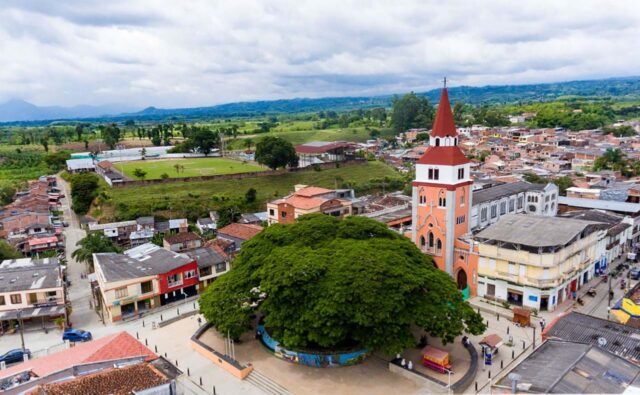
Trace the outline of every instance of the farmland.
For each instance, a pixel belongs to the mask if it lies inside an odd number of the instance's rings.
[[[102,192],[96,201],[92,214],[103,221],[133,219],[142,215],[153,215],[196,218],[227,204],[235,204],[243,210],[263,211],[266,202],[290,193],[296,184],[305,184],[331,188],[340,187],[352,187],[360,194],[378,191],[402,189],[405,180],[397,171],[381,162],[369,162],[361,165],[345,166],[338,168],[319,171],[309,170],[288,173],[281,175],[228,180],[194,181],[108,189]],[[257,190],[257,198],[255,202],[248,205],[244,203],[244,196],[249,187]]]
[[[192,158],[188,159],[172,159],[150,160],[115,163],[116,168],[132,179],[136,179],[134,173],[135,169],[140,169],[146,172],[145,179],[160,179],[163,173],[172,178],[175,178],[241,173],[261,171],[266,169],[258,165],[225,158]]]

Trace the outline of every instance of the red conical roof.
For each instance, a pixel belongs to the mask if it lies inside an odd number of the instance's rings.
[[[431,134],[431,136],[438,137],[452,137],[457,135],[455,124],[448,96],[447,88],[443,88]]]

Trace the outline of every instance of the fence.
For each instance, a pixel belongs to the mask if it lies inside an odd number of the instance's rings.
[[[32,351],[31,357],[32,359],[37,358],[43,357],[53,353],[61,351],[67,348],[67,344],[64,342],[62,342],[46,348],[34,351]]]

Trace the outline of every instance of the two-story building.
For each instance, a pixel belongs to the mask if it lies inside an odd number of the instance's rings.
[[[65,286],[63,268],[59,263],[57,259],[49,258],[37,260],[29,258],[5,260],[0,264],[0,321],[7,321],[16,320],[19,314],[22,321],[36,320],[44,325],[44,321],[56,317],[65,317]]]
[[[332,190],[318,187],[303,185],[296,185],[293,193],[283,198],[267,203],[268,221],[269,224],[279,223],[284,224],[293,223],[301,215],[319,212],[341,218],[352,214],[352,201],[355,195],[352,189],[346,189]]]
[[[478,296],[504,301],[521,306],[551,311],[564,301],[574,297],[574,292],[595,275],[595,264],[601,254],[599,241],[605,238],[609,226],[602,223],[576,219],[515,214],[503,216],[497,223],[475,235],[478,246]]]
[[[253,224],[248,224],[232,223],[218,230],[218,239],[222,239],[232,243],[233,249],[235,251],[239,251],[244,242],[251,239],[263,230],[261,226]]]
[[[130,236],[132,232],[136,232],[138,229],[138,223],[134,220],[129,221],[125,221],[110,223],[105,223],[101,224],[97,223],[90,223],[88,226],[89,233],[102,233],[116,244],[122,246],[130,246]]]
[[[197,294],[198,274],[197,264],[195,260],[186,255],[170,251],[149,243],[127,250],[123,254],[113,253],[98,253],[93,256],[97,285],[94,293],[106,320],[113,322],[137,315],[150,309],[168,304]]]
[[[202,247],[202,240],[199,236],[194,233],[190,232],[181,233],[165,235],[163,241],[163,247],[170,251],[177,252],[181,252],[198,248]]]
[[[229,255],[218,245],[214,243],[208,243],[206,246],[187,251],[184,253],[196,261],[198,266],[198,275],[199,281],[198,292],[203,292],[209,284],[210,284],[219,276],[229,271],[231,267]]]
[[[557,215],[559,190],[555,184],[535,184],[522,181],[520,182],[508,183],[475,190],[472,193],[472,205],[470,226],[472,230],[484,228],[496,222],[504,215],[522,213],[547,216],[553,216]]]

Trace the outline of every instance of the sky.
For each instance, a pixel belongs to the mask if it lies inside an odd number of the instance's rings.
[[[183,107],[204,106],[230,102],[302,97],[369,95],[423,91],[439,86],[446,75],[450,86],[534,83],[640,75],[640,2],[636,0],[597,1],[543,0],[413,1],[281,0],[174,0],[1,0],[0,7],[0,102],[17,97],[39,105],[97,105],[118,103],[131,107]]]

